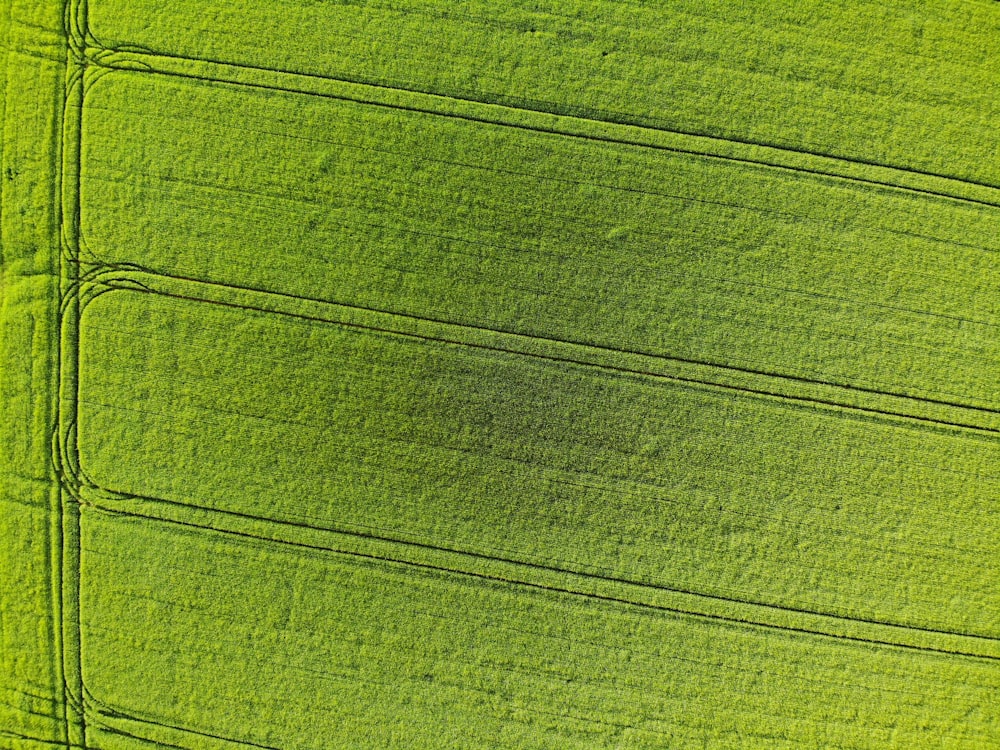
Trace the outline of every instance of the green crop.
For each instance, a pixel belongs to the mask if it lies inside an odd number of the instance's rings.
[[[1000,748],[1000,271],[1000,5],[982,0],[875,3],[559,0],[0,0],[2,150],[0,175],[0,749],[311,748],[968,748]]]

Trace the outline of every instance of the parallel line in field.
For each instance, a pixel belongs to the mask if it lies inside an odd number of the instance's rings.
[[[47,700],[55,706],[55,710],[49,713],[39,711],[29,707],[12,703],[8,701],[0,699],[0,706],[12,709],[18,713],[47,720],[52,720],[61,721],[61,713],[59,710],[59,705],[57,701]]]
[[[688,609],[548,584],[399,557],[394,557],[260,534],[245,530],[207,525],[176,517],[154,516],[87,501],[86,505],[108,514],[147,520],[155,520],[201,531],[207,531],[327,554],[333,554],[472,578],[510,586],[522,586],[557,594],[563,594],[690,617],[852,642],[993,661],[1000,661],[997,655],[823,631],[787,624],[763,622],[747,618]],[[182,512],[194,509],[237,520],[255,522],[274,528],[285,527],[352,537],[363,541],[388,543],[396,547],[417,549],[551,574],[564,575],[608,583],[773,611],[783,614],[814,616],[835,621],[888,628],[940,636],[952,636],[979,642],[1000,643],[1000,637],[987,636],[829,613],[699,592],[650,583],[640,583],[605,575],[567,570],[534,562],[522,561],[406,540],[395,539],[357,531],[319,528],[300,522],[270,519],[229,509],[207,508],[161,498],[131,495],[131,499],[174,507]]]
[[[645,498],[664,505],[668,504],[678,508],[678,516],[688,520],[698,511],[692,503],[663,495],[665,486],[654,483],[642,483],[639,489],[618,489],[614,481],[593,483],[552,477],[546,480],[552,484],[606,492],[622,497]],[[969,547],[935,541],[924,540],[919,543],[920,553],[910,549],[906,553],[930,560],[941,560],[943,556],[935,553],[939,550],[966,555],[992,554],[990,549]],[[99,400],[79,398],[77,403],[103,410],[171,419],[175,414],[141,407],[131,407]],[[283,424],[315,430],[315,425],[297,421],[257,415],[247,415],[237,411],[200,407],[194,407],[211,414],[241,417],[249,420]],[[755,521],[772,522],[781,518],[773,514],[757,513],[720,507],[717,515],[738,517],[741,523],[736,529],[744,531],[753,528],[747,524]],[[856,530],[823,530],[845,541],[857,541],[860,546],[871,547],[875,541]],[[578,560],[552,556],[542,558],[567,567],[561,569],[570,570],[570,566],[602,571],[602,566]],[[817,523],[799,520],[780,519],[783,528],[815,533],[822,528]],[[443,447],[440,443],[429,442],[423,445],[446,452],[480,455],[469,449]],[[302,522],[302,527],[320,531],[338,531],[342,529]],[[531,468],[543,466],[521,459],[507,459],[510,463]],[[386,530],[382,527],[354,523],[351,527],[381,532]],[[186,418],[184,424],[212,425],[211,421],[204,419]],[[403,439],[387,439],[386,443],[397,446],[408,444]],[[800,568],[811,571],[820,570],[818,566],[799,563]],[[102,486],[100,488],[124,497],[132,497]],[[254,516],[265,522],[271,517]],[[821,509],[819,505],[811,505],[810,510]],[[409,543],[413,538],[397,540]],[[91,486],[97,487],[99,483],[90,481]],[[297,517],[310,518],[306,513]],[[500,552],[510,551],[495,547]],[[986,592],[981,587],[976,592]],[[654,493],[645,496],[644,491]]]
[[[767,149],[861,167],[891,170],[920,178],[929,178],[992,191],[1000,191],[1000,187],[986,182],[948,176],[907,167],[884,164],[871,160],[843,157],[811,150],[612,120],[607,120],[499,102],[492,102],[375,82],[225,62],[209,58],[170,55],[148,51],[125,51],[99,48],[91,50],[99,57],[90,61],[106,69],[150,73],[194,80],[205,83],[224,83],[286,93],[310,95],[423,114],[442,116],[478,123],[513,127],[529,131],[619,145],[647,148],[819,176],[1000,209],[1000,198],[994,201],[929,188],[902,185],[891,181],[849,175],[821,169],[783,164],[777,162],[615,137],[518,123],[487,117],[350,96],[344,93],[324,92],[243,79],[208,76],[189,71],[153,67],[143,60],[160,60],[175,64],[185,62],[271,75],[353,86],[430,98],[487,108],[499,108],[525,114],[554,116],[566,120],[601,126],[619,127],[698,139],[723,144]],[[131,56],[131,60],[116,63],[113,57],[122,55]]]
[[[848,403],[811,396],[798,395],[687,376],[639,369],[534,351],[530,352],[478,342],[393,329],[298,312],[257,307],[230,300],[211,299],[170,291],[147,288],[134,290],[195,302],[200,302],[247,311],[272,313],[314,322],[340,325],[446,344],[532,357],[545,360],[613,371],[624,374],[672,380],[700,386],[725,389],[753,395],[868,413],[886,417],[906,419],[951,428],[959,428],[1000,435],[1000,428]],[[871,388],[707,361],[619,348],[598,344],[517,332],[340,302],[335,303],[300,295],[206,281],[178,275],[153,273],[164,278],[238,292],[244,291],[325,306],[333,306],[400,318],[452,328],[528,340],[556,346],[560,345],[618,355],[642,357],[788,382],[825,387],[873,396],[880,396],[1000,416],[1000,409]]]
[[[278,748],[244,739],[236,739],[192,728],[143,717],[134,716],[104,704],[89,694],[87,699],[97,705],[97,712],[105,719],[118,719],[157,727],[182,733],[186,733],[243,747],[249,746],[263,750],[282,750]],[[154,744],[160,747],[173,748],[180,750],[189,750],[186,747],[136,735],[103,721],[97,721],[103,731]]]
[[[218,734],[152,719],[134,716],[106,705],[91,697],[91,701],[97,705],[97,713],[103,718],[97,722],[103,731],[144,741],[160,747],[188,750],[182,746],[148,738],[144,738],[108,723],[108,720],[119,720],[178,732],[182,734],[190,734],[211,739],[241,747],[249,746],[266,750],[282,750],[275,747],[247,740],[238,740]],[[574,715],[566,712],[555,712],[536,707],[522,707],[524,711],[547,716],[567,717],[586,723],[611,726],[621,729],[633,728],[632,724],[604,720]],[[647,731],[659,734],[665,734],[662,730],[651,729]]]
[[[176,750],[187,750],[181,746],[163,741],[140,736],[108,722],[112,720],[118,720],[147,727],[155,727],[184,734],[191,734],[212,739],[239,747],[250,746],[267,750],[280,750],[274,747],[247,740],[235,740],[225,736],[171,723],[134,716],[111,707],[106,706],[91,698],[97,706],[97,714],[102,718],[92,717],[93,721],[103,731],[121,736],[139,740],[156,746]],[[636,728],[636,724],[598,719],[579,715],[566,711],[550,711],[543,708],[523,706],[521,710],[536,714],[570,719],[590,724],[613,727],[620,730]],[[674,732],[646,726],[645,731],[654,734],[675,738]],[[672,723],[677,726],[688,727],[683,721],[676,720]],[[883,692],[909,692],[893,690],[889,688],[878,688]],[[769,738],[772,735],[762,735],[757,732],[754,736]],[[784,718],[789,718],[779,713],[775,715]],[[479,691],[477,688],[466,688]],[[718,665],[710,665],[718,669]]]
[[[801,219],[819,226],[836,226],[835,222],[799,213],[787,212],[734,202],[708,199],[680,193],[671,193],[643,188],[540,174],[460,161],[421,156],[424,161],[496,174],[569,185],[601,188],[613,192],[655,197],[687,204],[697,204],[794,220]],[[748,287],[771,289],[809,297],[831,300],[859,306],[870,306],[916,315],[970,323],[997,328],[1000,324],[972,317],[899,306],[869,300],[853,299],[827,293],[742,281],[726,277],[694,277],[710,281]],[[247,190],[213,181],[188,178],[170,178],[157,174],[145,174],[147,180],[170,185],[181,183],[205,190],[232,193],[249,197],[262,197],[294,204],[325,206],[318,198],[292,197],[273,191]],[[518,245],[500,244],[390,224],[382,224],[358,220],[350,223],[336,222],[329,225],[348,230],[371,228],[442,239],[451,242],[505,251],[524,252]],[[901,229],[879,227],[873,231],[883,234],[894,235],[989,253],[993,250],[982,245]],[[307,140],[379,155],[399,156],[401,152],[322,139],[309,139],[299,136],[286,136],[290,139]],[[536,214],[554,222],[572,222],[578,226],[608,230],[612,225],[590,224],[568,214],[537,208]],[[114,174],[106,166],[104,174],[87,174],[87,181],[116,185],[125,173]],[[87,105],[87,111],[114,111],[108,108]],[[655,236],[652,232],[639,228],[635,233],[649,237]],[[416,194],[400,190],[400,194],[411,198]],[[676,272],[660,271],[665,275],[680,277]]]
[[[858,411],[885,417],[913,420],[948,427],[1000,434],[1000,428],[971,424],[852,404],[847,404],[817,397],[801,396],[728,383],[615,365],[495,346],[462,340],[401,331],[395,329],[291,313],[266,310],[232,303],[210,303],[250,311],[260,311],[349,328],[459,347],[478,349],[503,354],[510,354],[559,363],[612,371],[619,373],[732,391],[779,400],[789,400],[811,405]],[[208,302],[199,298],[167,293],[153,292],[168,297],[187,301]],[[96,326],[92,329],[120,334],[141,335],[104,326]],[[673,360],[689,363],[744,372],[727,366],[685,360]],[[526,336],[536,341],[578,345],[569,341]],[[78,402],[119,409],[126,407],[84,400]],[[611,349],[610,351],[628,355],[633,352]],[[673,361],[671,357],[655,355],[661,359]],[[378,311],[368,308],[353,308],[359,310]],[[887,393],[872,392],[879,395],[893,396]],[[307,423],[291,422],[305,427]],[[807,383],[818,383],[818,381],[803,381]],[[492,330],[473,328],[469,330]],[[787,376],[772,376],[779,379]]]
[[[25,697],[31,700],[54,705],[58,705],[60,700],[42,692],[36,693],[24,688],[26,687],[43,691],[47,688],[45,685],[27,677],[22,683],[23,687],[0,687],[2,693]],[[15,705],[6,701],[2,701],[6,705]],[[45,616],[39,614],[39,619]]]
[[[720,601],[746,605],[795,614],[812,615],[865,624],[925,632],[933,634],[1000,642],[999,638],[952,631],[944,631],[926,627],[902,625],[895,623],[870,619],[845,617],[835,614],[779,605],[764,604],[751,600],[708,594],[643,582],[635,582],[595,573],[588,573],[535,563],[509,559],[497,556],[444,547],[410,540],[398,539],[360,531],[318,527],[312,524],[287,520],[278,520],[241,512],[193,505],[187,503],[158,498],[112,492],[121,498],[147,501],[157,504],[175,507],[185,511],[200,510],[272,526],[295,528],[307,531],[348,535],[357,538],[383,542],[501,563],[552,573],[577,575],[585,578]],[[845,638],[849,640],[867,640],[873,643],[880,643],[969,656],[996,659],[1000,657],[953,649],[914,646],[881,639],[868,639],[837,635],[804,628],[789,628],[803,632]],[[755,620],[714,616],[723,619],[771,628],[771,623],[762,623]],[[338,322],[312,316],[303,316],[292,313],[291,316],[325,323]],[[297,542],[247,534],[247,536],[289,544],[297,544]],[[231,305],[240,309],[268,312],[276,311],[238,305]],[[166,295],[194,301],[212,302],[212,301],[178,295]],[[697,616],[706,615],[696,610],[677,610],[676,611]],[[304,544],[306,548],[334,551],[325,546]],[[620,598],[621,603],[631,603],[643,607],[646,603]],[[157,518],[146,514],[125,512],[138,517]],[[185,523],[193,527],[212,529],[212,526]],[[395,334],[399,332],[383,328],[386,333]],[[587,593],[566,589],[567,593]],[[459,568],[453,570],[458,573],[467,573]],[[107,509],[97,502],[96,507]],[[407,564],[407,560],[398,560],[403,564]],[[111,512],[120,512],[112,507]],[[510,579],[514,584],[519,581]]]

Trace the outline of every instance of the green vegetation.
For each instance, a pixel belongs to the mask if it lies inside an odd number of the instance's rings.
[[[995,408],[1000,356],[1000,276],[988,270],[1000,246],[1000,209],[845,180],[629,145],[601,142],[325,98],[205,84],[175,78],[111,72],[96,83],[85,99],[82,179],[82,238],[88,255],[106,263],[133,263],[164,273],[540,336],[738,367]]]
[[[271,747],[558,747],[562,748],[767,747],[989,747],[997,735],[990,714],[999,684],[994,664],[898,649],[879,649],[827,639],[738,626],[349,556],[226,537],[170,525],[84,511],[83,544],[90,565],[84,570],[83,641],[89,646],[84,667],[93,690],[114,709],[160,719],[159,724],[117,722],[114,726],[175,745],[203,742],[163,725],[170,722],[204,733],[228,732]],[[103,747],[136,747],[98,726],[93,733]]]
[[[79,441],[81,471],[102,489],[322,527],[341,529],[703,593],[899,623],[1000,637],[1000,525],[988,499],[1000,493],[1000,445],[958,432],[937,434],[919,423],[878,420],[725,389],[698,387],[596,367],[445,343],[133,292],[115,290],[88,304],[81,325]]]
[[[781,0],[736,4],[722,0],[684,0],[666,3],[655,0],[461,0],[373,0],[253,2],[90,0],[90,30],[105,47],[136,46],[158,53],[308,73],[548,111],[764,143],[909,168],[1000,185],[1000,101],[996,96],[1000,31],[995,5],[979,0],[879,3],[851,0],[833,4],[819,0]]]
[[[0,200],[0,748],[352,748],[1000,748],[1000,271],[1000,4],[978,0],[723,3],[715,0],[370,0],[0,0],[2,138]]]

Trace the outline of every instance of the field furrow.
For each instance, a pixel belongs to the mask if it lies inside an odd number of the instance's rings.
[[[679,358],[994,410],[999,385],[994,363],[1000,360],[1000,277],[993,259],[1000,248],[1000,210],[813,175],[627,145],[618,145],[331,99],[115,72],[99,80],[87,95],[84,114],[81,217],[85,259],[138,264],[152,271],[544,337]]]
[[[991,500],[1000,490],[1000,441],[967,430],[936,431],[917,423],[828,410],[603,368],[136,292],[113,290],[88,303],[81,323],[78,443],[85,478],[108,490],[325,528],[339,529],[757,603],[975,635],[1000,637],[998,575],[1000,516]]]

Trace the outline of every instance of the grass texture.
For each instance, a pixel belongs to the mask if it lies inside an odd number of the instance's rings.
[[[15,750],[421,748],[1000,748],[1000,271],[1000,5],[982,0],[721,3],[714,0],[370,0],[4,0],[0,5],[2,151],[0,155],[0,747]]]

